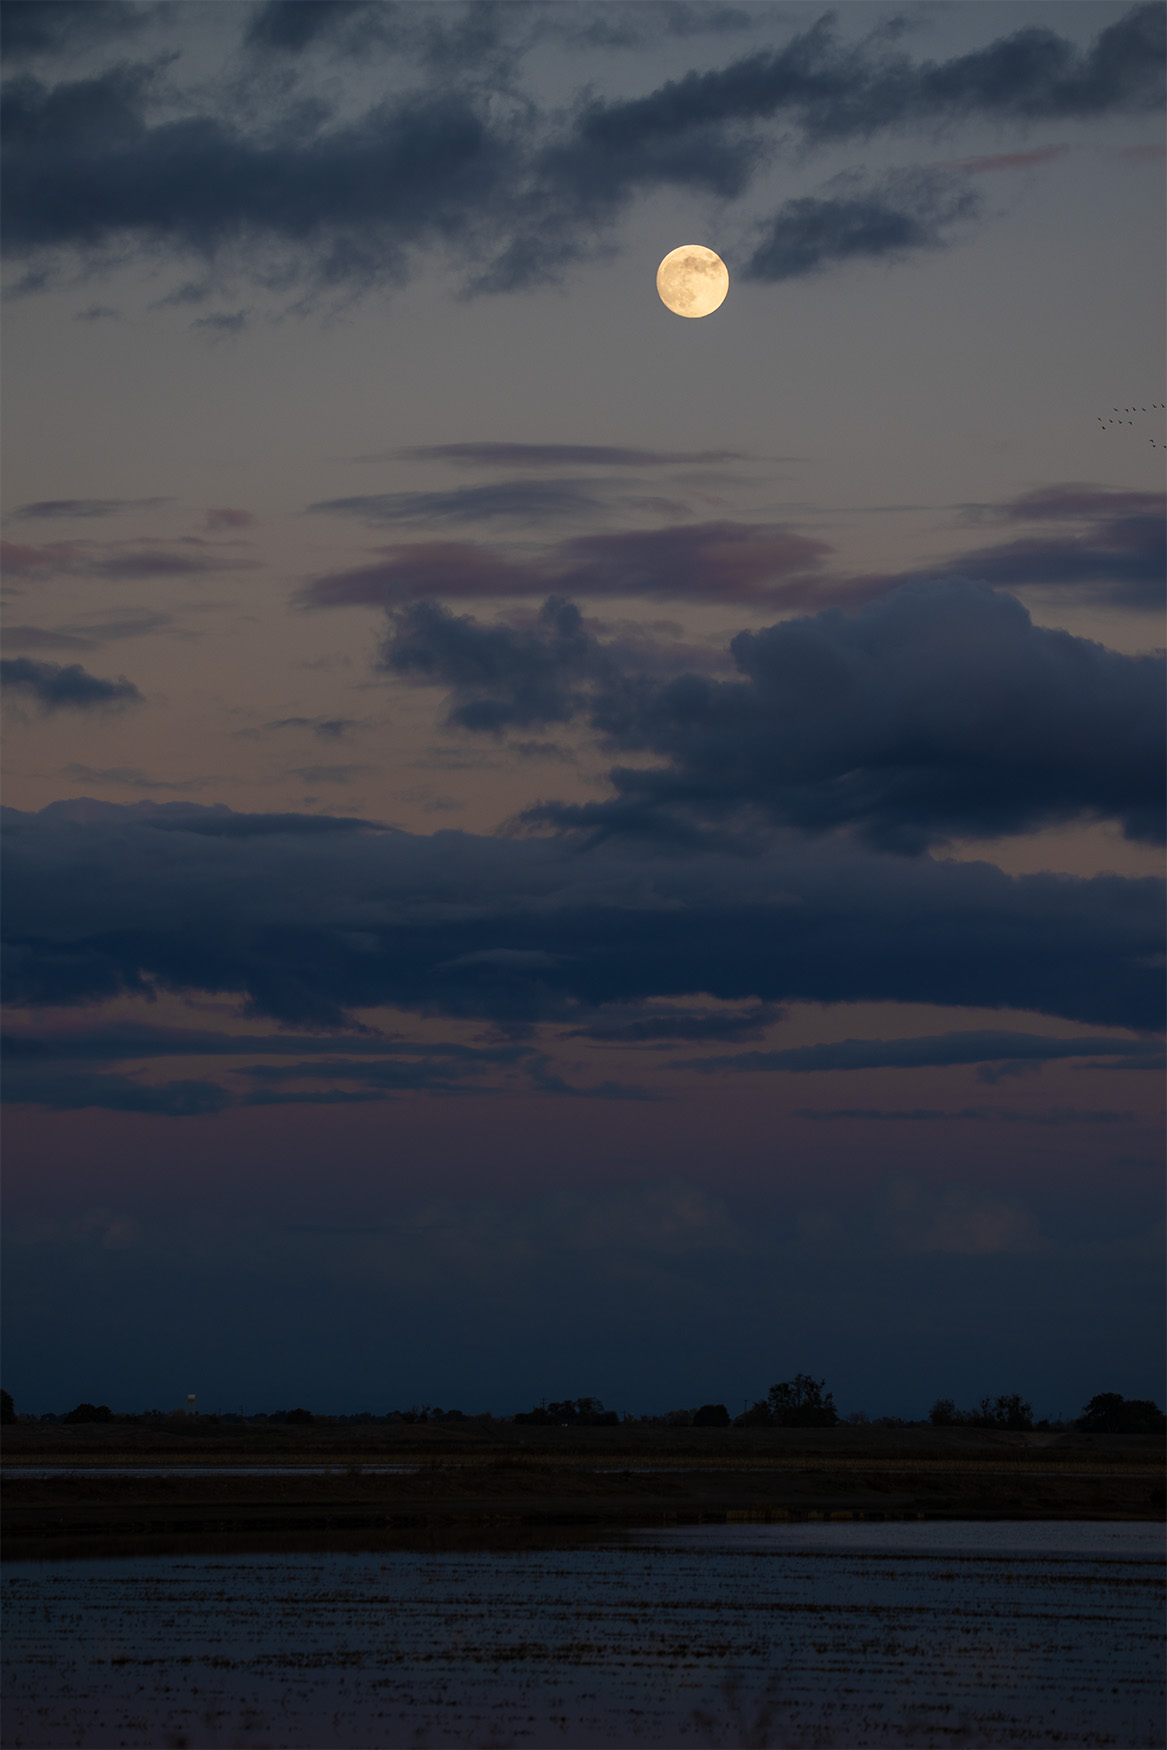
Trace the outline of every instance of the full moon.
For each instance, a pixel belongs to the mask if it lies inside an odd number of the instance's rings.
[[[701,245],[689,244],[678,247],[665,256],[657,269],[656,284],[661,301],[674,313],[687,318],[703,317],[718,309],[726,297],[729,287],[728,271],[723,261],[713,250]]]

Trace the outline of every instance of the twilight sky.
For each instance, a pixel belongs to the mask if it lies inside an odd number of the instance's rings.
[[[588,1393],[623,1411],[752,1398],[799,1370],[826,1377],[844,1411],[922,1415],[934,1399],[1019,1390],[1050,1416],[1105,1390],[1162,1398],[1161,1162],[1164,299],[1163,8],[1045,0],[840,5],[342,0],[5,0],[5,584],[8,1341],[4,1382],[22,1409],[174,1407],[378,1409],[424,1401],[499,1412]],[[660,257],[685,241],[716,248],[732,276],[727,303],[699,322],[670,315],[653,286]]]

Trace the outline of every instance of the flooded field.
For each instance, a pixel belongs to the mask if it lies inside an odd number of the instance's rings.
[[[841,1746],[1162,1746],[1163,1526],[1136,1523],[710,1524],[613,1535],[554,1548],[403,1549],[12,1562],[4,1567],[5,1746],[266,1747],[270,1750],[423,1746]]]

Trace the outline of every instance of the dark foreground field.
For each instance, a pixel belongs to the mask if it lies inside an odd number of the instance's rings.
[[[427,1425],[379,1427],[216,1424],[201,1420],[157,1426],[17,1426],[5,1441],[4,1552],[11,1556],[137,1548],[260,1547],[271,1541],[347,1537],[468,1539],[624,1526],[797,1518],[968,1518],[1153,1519],[1165,1516],[1163,1444],[1156,1437],[1014,1434],[958,1429],[719,1430],[618,1428],[540,1429],[484,1420],[457,1429]],[[70,1474],[36,1477],[24,1467],[62,1467]],[[165,1473],[145,1476],[112,1474],[127,1465]],[[212,1474],[180,1474],[195,1465]]]

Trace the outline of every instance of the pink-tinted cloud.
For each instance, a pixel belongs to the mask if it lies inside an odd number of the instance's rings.
[[[256,561],[223,559],[199,550],[205,545],[201,540],[188,538],[176,543],[135,543],[106,547],[78,541],[53,543],[40,546],[9,542],[0,543],[0,556],[6,576],[17,578],[46,578],[65,575],[86,576],[107,580],[194,576],[225,571],[255,568]]]
[[[1069,148],[1063,144],[1056,144],[1024,152],[1007,153],[973,157],[949,163],[943,167],[947,170],[975,174],[1025,169],[1055,160],[1068,152]]]
[[[66,568],[77,550],[77,543],[56,543],[46,546],[37,546],[0,540],[0,561],[7,576],[30,576],[47,575]]]
[[[1096,487],[1086,483],[1070,482],[1036,489],[996,505],[977,507],[978,511],[1006,521],[1093,521],[1101,517],[1108,518],[1162,516],[1164,511],[1164,494],[1143,491],[1119,491]]]
[[[832,549],[826,541],[806,536],[782,524],[715,523],[576,537],[561,543],[541,560],[512,560],[472,543],[428,542],[380,549],[385,557],[378,563],[324,576],[304,587],[299,600],[309,608],[361,605],[392,608],[414,600],[440,597],[453,600],[530,597],[561,591],[588,597],[653,597],[665,599],[725,599],[777,603],[779,583],[792,579],[805,580],[808,587]],[[796,591],[791,600],[805,599]]]

